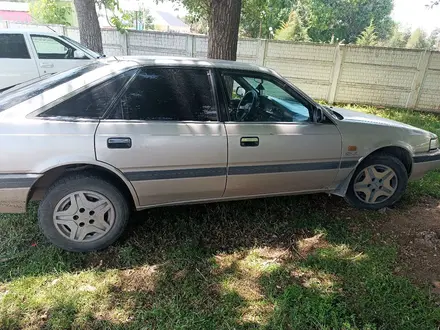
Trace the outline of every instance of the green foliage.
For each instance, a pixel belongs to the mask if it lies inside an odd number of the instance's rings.
[[[391,35],[389,39],[383,43],[384,46],[398,48],[405,48],[411,35],[411,31],[408,29],[401,31],[399,24],[395,24],[392,30]]]
[[[143,9],[145,10],[135,11],[122,11],[122,15],[121,15],[120,19],[123,25],[126,29],[131,28],[138,28],[139,26],[144,30],[154,29],[153,18],[148,9]],[[135,26],[137,22],[138,26]]]
[[[295,0],[243,0],[240,27],[240,31],[243,36],[255,38],[261,37],[262,38],[271,38],[273,32],[280,28],[283,22],[287,21],[290,13],[296,2]]]
[[[281,28],[275,32],[275,40],[288,40],[298,42],[309,41],[310,39],[308,35],[307,30],[302,21],[300,16],[294,11],[292,11],[287,22],[283,23]]]
[[[153,18],[150,14],[149,10],[145,9],[138,11],[127,11],[121,10],[119,4],[119,0],[95,0],[100,8],[104,7],[112,13],[110,17],[111,18],[107,17],[108,23],[122,33],[125,33],[127,29],[133,28],[137,28],[136,23],[141,26],[143,30],[153,29]],[[137,15],[137,21],[135,20]]]
[[[418,28],[418,29],[414,30],[409,39],[406,46],[408,48],[428,49],[430,48],[430,44],[428,40],[427,34],[422,29]]]
[[[69,5],[59,1],[55,0],[37,0],[30,3],[29,8],[32,17],[40,23],[48,24],[52,24],[71,25],[67,20],[67,16],[71,13],[71,9]]]
[[[371,21],[369,26],[365,28],[365,29],[360,35],[356,41],[357,46],[358,45],[365,46],[376,46],[377,44],[377,35],[375,31],[375,27],[373,23],[373,21]]]
[[[309,35],[313,41],[329,42],[333,35],[336,39],[345,40],[346,43],[355,42],[360,33],[370,24],[371,20],[374,20],[377,35],[379,39],[383,39],[387,37],[392,28],[392,20],[390,15],[393,8],[393,0],[304,0],[304,3],[310,14],[310,21],[308,22],[309,30]]]
[[[203,34],[208,34],[208,28],[209,26],[208,21],[206,17],[200,17],[191,13],[190,13],[184,17],[183,20],[186,24],[190,26],[191,30],[192,31],[196,33]]]

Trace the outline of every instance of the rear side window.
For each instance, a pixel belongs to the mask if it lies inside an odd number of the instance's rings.
[[[116,97],[118,93],[134,73],[136,69],[126,72],[101,83],[86,90],[72,97],[65,101],[58,104],[46,111],[40,114],[39,117],[68,117],[81,118],[96,119],[101,118],[110,105],[112,100]]]
[[[30,57],[25,41],[23,34],[0,34],[0,58],[19,59],[29,59]]]
[[[118,101],[113,110],[110,119],[138,120],[150,121],[217,121],[218,119],[213,95],[213,91],[208,71],[203,69],[157,68],[143,68],[134,79],[126,91]]]
[[[33,79],[29,82],[25,82],[0,94],[0,112],[14,106],[48,90],[56,87],[62,84],[103,66],[108,64],[99,61],[95,61],[85,66],[75,68],[56,74],[47,76],[42,79]]]

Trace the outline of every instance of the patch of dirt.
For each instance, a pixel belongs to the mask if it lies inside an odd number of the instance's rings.
[[[389,220],[378,229],[378,233],[385,234],[387,239],[397,243],[399,247],[399,260],[400,264],[395,267],[395,273],[409,277],[417,283],[423,285],[430,284],[433,288],[433,292],[440,294],[440,200],[428,199],[414,206],[409,209],[400,211],[396,210],[386,213]]]
[[[157,275],[157,270],[158,266],[151,266],[141,267],[125,270],[120,273],[120,286],[123,291],[134,292],[142,291],[143,292],[153,292],[155,288],[156,281]]]

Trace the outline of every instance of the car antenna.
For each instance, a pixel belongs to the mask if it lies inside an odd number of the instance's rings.
[[[39,21],[39,20],[34,17],[29,13],[28,13],[29,15],[34,21],[43,25],[49,29],[53,32],[57,34],[59,33],[57,32],[49,26],[47,24],[40,22]]]

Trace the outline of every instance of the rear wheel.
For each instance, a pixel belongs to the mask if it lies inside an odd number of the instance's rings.
[[[83,252],[94,251],[104,249],[114,242],[122,233],[126,226],[130,214],[128,204],[126,200],[119,190],[112,185],[98,177],[89,175],[72,175],[64,178],[56,182],[49,190],[39,207],[38,215],[40,227],[47,238],[54,244],[68,251]]]
[[[367,159],[357,168],[350,183],[346,196],[347,201],[354,206],[359,208],[376,210],[393,205],[396,202],[401,198],[406,188],[408,180],[408,175],[405,167],[401,161],[392,155],[382,154]]]

